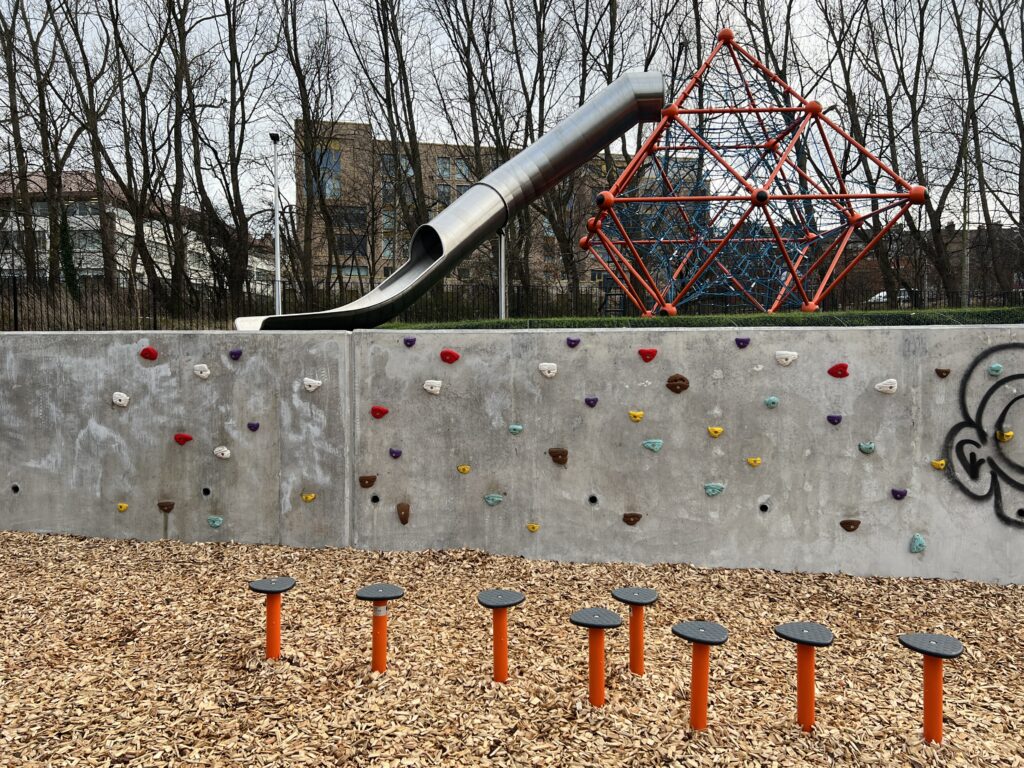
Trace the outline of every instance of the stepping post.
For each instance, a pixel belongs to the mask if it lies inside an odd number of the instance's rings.
[[[508,665],[508,654],[507,621],[508,609],[524,602],[526,596],[518,591],[493,589],[481,591],[478,595],[478,603],[492,611],[493,645],[494,664],[493,669],[493,678],[496,682],[507,683],[509,678]]]
[[[388,601],[403,597],[405,591],[400,587],[391,584],[379,583],[366,586],[357,591],[356,599],[373,602],[372,647],[372,653],[371,670],[376,672],[385,673],[387,664],[387,621],[388,617],[387,608]]]
[[[289,577],[273,577],[265,579],[248,582],[251,590],[266,596],[266,659],[279,659],[281,644],[280,625],[282,594],[295,587],[295,580]]]
[[[644,608],[656,602],[658,595],[654,589],[639,587],[622,587],[612,591],[612,595],[615,600],[630,606],[629,623],[629,631],[630,669],[633,674],[644,675]]]
[[[775,634],[781,638],[797,644],[797,719],[804,732],[810,732],[813,728],[815,717],[815,648],[830,646],[834,640],[834,635],[826,626],[812,622],[795,622],[775,626]]]
[[[964,651],[962,643],[954,637],[938,634],[912,633],[898,636],[899,642],[905,647],[923,655],[924,672],[923,691],[924,696],[923,733],[926,742],[941,743],[943,732],[943,660],[958,658]]]
[[[675,624],[672,628],[673,634],[692,643],[691,699],[690,716],[690,725],[693,730],[703,730],[707,728],[707,710],[710,664],[710,646],[724,644],[728,638],[728,631],[716,622],[702,621],[692,621]]]
[[[619,627],[622,623],[619,614],[602,607],[597,607],[578,610],[569,617],[571,623],[588,629],[589,655],[589,699],[592,706],[601,708],[605,702],[605,655],[604,650],[605,630]]]

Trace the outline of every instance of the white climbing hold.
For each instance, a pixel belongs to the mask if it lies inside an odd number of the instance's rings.
[[[217,446],[213,452],[216,457],[221,459],[228,460],[231,456],[231,451],[225,446]]]
[[[205,379],[209,378],[211,372],[209,366],[203,363],[193,365],[193,373],[200,378],[205,380]]]
[[[886,394],[895,394],[897,390],[897,380],[890,378],[876,384],[875,389],[880,392]]]
[[[442,380],[425,380],[423,384],[424,390],[433,395],[439,395],[442,387]]]
[[[128,407],[130,398],[126,393],[120,392],[114,392],[112,396],[112,401],[114,405],[125,408]]]
[[[538,367],[541,374],[547,378],[553,378],[557,373],[557,366],[555,363],[541,362]]]
[[[776,351],[775,358],[777,363],[782,366],[787,367],[793,363],[798,357],[798,353],[793,351]]]
[[[302,380],[303,388],[308,392],[313,392],[322,386],[322,381],[307,377]]]

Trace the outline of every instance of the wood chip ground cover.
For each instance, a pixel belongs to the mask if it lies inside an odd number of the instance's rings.
[[[688,567],[550,563],[469,551],[380,553],[341,549],[305,550],[274,546],[117,541],[0,532],[0,576],[7,592],[0,606],[0,765],[137,766],[396,766],[832,766],[1024,766],[1024,642],[1019,626],[1024,610],[1024,588],[954,581],[863,578]],[[647,675],[629,675],[626,625],[607,637],[608,705],[597,711],[587,704],[586,633],[567,621],[575,608],[601,604],[627,615],[608,593],[619,585],[650,585],[662,596],[647,613]],[[921,660],[895,642],[904,631],[934,631],[957,635],[967,648],[962,659],[946,664],[945,741],[939,748],[921,743]],[[775,623],[815,619],[833,628],[837,644],[818,653],[818,723],[814,734],[804,735],[795,724],[794,647],[772,636]],[[688,728],[690,647],[669,632],[677,620],[716,619],[731,631],[728,645],[713,650],[709,731],[694,735]],[[474,597],[484,587],[511,587],[527,593],[527,603],[509,613],[511,684],[490,683],[490,617]],[[371,609],[353,599],[357,587],[377,581],[395,582],[408,590],[391,608],[389,670],[383,677],[369,673]],[[263,601],[247,589],[247,580],[280,573],[295,577],[299,585],[283,599],[283,658],[276,664],[263,660]]]

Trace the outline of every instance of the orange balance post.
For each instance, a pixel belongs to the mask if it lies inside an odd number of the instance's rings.
[[[639,587],[622,587],[612,591],[612,595],[615,600],[630,606],[629,623],[629,640],[630,660],[629,664],[631,672],[637,675],[644,675],[644,610],[646,606],[651,605],[658,599],[658,594],[654,589]]]
[[[943,659],[956,659],[964,652],[963,644],[957,639],[950,636],[935,634],[915,633],[899,635],[899,642],[905,647],[922,654],[924,658],[924,700],[923,731],[925,742],[941,743],[943,734]]]
[[[692,730],[703,730],[707,728],[707,712],[710,666],[710,646],[725,644],[728,638],[728,631],[716,622],[702,621],[690,621],[676,624],[672,628],[673,634],[692,643],[693,649],[691,680],[691,697],[690,722]]]
[[[478,592],[478,603],[492,611],[493,643],[493,652],[494,660],[493,679],[497,682],[505,683],[509,680],[508,645],[508,627],[507,623],[508,609],[519,605],[525,601],[525,595],[519,591],[509,590],[492,589]]]
[[[819,647],[828,647],[834,642],[834,635],[826,626],[812,622],[795,622],[777,626],[774,631],[777,636],[797,644],[797,720],[804,731],[809,732],[813,729],[815,718],[815,649]]]
[[[604,650],[605,630],[620,627],[622,620],[618,614],[603,607],[596,607],[578,610],[569,617],[571,623],[588,629],[589,651],[589,700],[594,707],[602,707],[605,702],[605,655]]]
[[[360,600],[373,602],[372,647],[372,671],[384,673],[387,667],[388,617],[387,607],[388,601],[403,597],[405,591],[400,587],[391,584],[379,583],[366,586],[357,591],[356,598]]]
[[[273,577],[249,582],[249,586],[252,591],[266,595],[266,659],[276,659],[280,657],[281,642],[280,625],[282,594],[295,587],[295,580],[289,577]]]

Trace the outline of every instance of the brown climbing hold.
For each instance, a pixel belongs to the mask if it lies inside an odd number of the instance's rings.
[[[410,514],[410,504],[402,502],[404,503],[398,503],[396,508],[398,517],[402,525],[408,525]]]
[[[568,450],[563,448],[551,448],[548,452],[553,462],[559,465],[566,465],[568,457]]]
[[[639,522],[642,517],[641,513],[625,513],[622,518],[624,523],[628,525],[632,526]]]
[[[850,532],[856,531],[859,527],[861,521],[857,519],[845,519],[840,521],[840,525],[845,531]]]
[[[160,511],[166,513],[170,513],[173,509],[175,505],[174,501],[160,501],[157,505]]]
[[[677,394],[687,390],[689,386],[689,382],[687,378],[681,374],[676,373],[669,377],[666,383],[666,387],[671,391]]]
[[[949,376],[951,372],[951,369],[945,368],[935,368],[935,374],[941,378],[945,378]]]
[[[369,488],[373,486],[377,478],[377,475],[365,475],[359,477],[359,483],[362,488]]]

